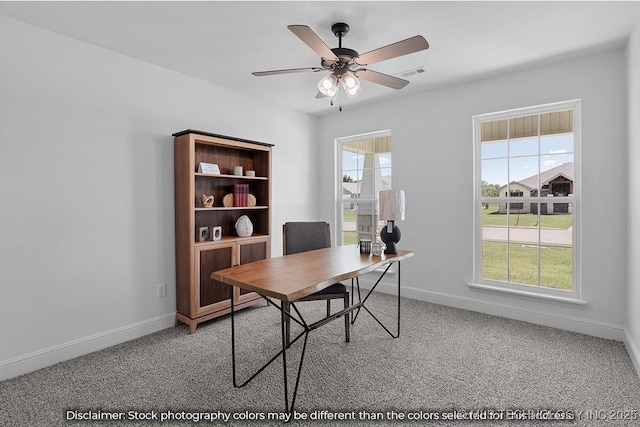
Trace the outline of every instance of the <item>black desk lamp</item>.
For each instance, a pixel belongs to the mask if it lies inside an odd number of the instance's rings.
[[[400,242],[401,234],[400,229],[395,225],[395,221],[400,221],[405,219],[405,195],[403,190],[384,190],[379,192],[380,215],[380,219],[387,220],[387,225],[383,227],[380,234],[380,238],[386,244],[385,254],[397,254],[396,243]]]

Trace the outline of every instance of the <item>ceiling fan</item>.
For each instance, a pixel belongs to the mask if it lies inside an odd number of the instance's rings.
[[[333,33],[338,39],[339,43],[337,48],[329,48],[310,27],[303,25],[290,25],[286,27],[318,54],[321,58],[320,67],[311,67],[253,72],[253,76],[264,76],[293,73],[331,71],[329,75],[322,78],[318,84],[318,92],[315,98],[330,98],[332,102],[338,96],[341,86],[349,98],[356,96],[361,91],[359,78],[365,80],[398,90],[406,86],[409,81],[393,76],[377,72],[364,67],[379,62],[427,49],[429,45],[423,36],[419,35],[361,54],[354,50],[342,46],[342,38],[349,32],[349,26],[345,23],[334,23],[331,28]]]

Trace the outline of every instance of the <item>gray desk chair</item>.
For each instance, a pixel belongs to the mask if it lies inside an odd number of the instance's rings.
[[[288,255],[318,249],[331,247],[331,240],[330,225],[325,222],[288,222],[283,225],[283,251],[284,255]],[[341,283],[336,283],[322,290],[303,298],[297,301],[327,300],[327,317],[331,315],[331,299],[343,299],[345,308],[349,307],[349,293],[345,285]],[[350,339],[350,327],[349,316],[345,315],[345,339],[348,343]],[[285,330],[286,328],[287,346],[290,341],[290,319],[285,315],[286,319]],[[285,310],[289,312],[289,305],[285,303]]]

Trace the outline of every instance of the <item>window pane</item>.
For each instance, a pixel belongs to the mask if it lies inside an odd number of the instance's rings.
[[[507,244],[504,242],[498,242],[486,240],[483,240],[482,249],[482,278],[490,280],[503,281],[507,281]]]
[[[513,139],[518,138],[537,136],[539,127],[539,119],[538,115],[528,115],[530,116],[525,116],[513,118],[509,120],[509,137]]]
[[[508,150],[507,141],[503,140],[501,141],[493,141],[483,142],[481,145],[481,159],[499,158],[503,158],[508,156]]]
[[[541,245],[541,286],[559,289],[568,290],[572,289],[573,268],[572,264],[573,254],[573,203],[553,203],[546,203],[548,212],[553,211],[553,214],[541,215],[541,231],[540,235]]]
[[[482,225],[486,231],[486,227],[497,226],[506,226],[506,215],[500,213],[500,203],[481,203],[480,209],[482,213]]]
[[[538,254],[539,232],[538,223],[539,221],[537,212],[539,208],[538,204],[534,203],[508,203],[510,212],[508,216],[509,230],[509,281],[515,283],[538,286]]]
[[[538,155],[538,141],[537,137],[533,138],[514,139],[510,141],[509,146],[509,156],[511,157],[533,155]]]
[[[509,209],[508,216],[508,224],[510,228],[510,238],[520,241],[533,242],[537,243],[537,236],[534,229],[538,227],[537,204],[526,201],[521,202],[514,201],[504,205],[508,205]],[[507,208],[502,208],[505,213]]]
[[[510,184],[509,189],[512,190],[516,189],[528,193],[538,187],[538,180],[537,176],[538,172],[538,156],[533,157],[518,157],[509,159],[509,178]]]
[[[508,179],[508,163],[507,159],[494,159],[492,160],[483,160],[482,165],[481,178],[483,187],[482,192],[482,197],[495,197],[504,196],[498,192],[504,186],[506,186]]]
[[[360,176],[358,171],[356,170],[343,170],[343,182],[348,182],[355,183],[360,180]]]
[[[378,188],[378,193],[382,190],[388,190],[392,189],[392,173],[391,168],[384,168],[380,170],[381,181],[380,186],[379,190]]]
[[[544,287],[565,290],[571,290],[572,286],[573,268],[572,269],[573,249],[569,246],[541,246],[541,286]]]
[[[541,172],[543,172],[560,166],[569,163],[571,164],[570,169],[566,171],[571,173],[571,177],[573,177],[573,164],[574,158],[573,154],[557,154],[555,155],[545,155],[540,157],[541,165]]]
[[[378,154],[379,164],[380,168],[390,168],[392,163],[391,160],[391,153],[389,152],[384,152],[386,153],[382,153]]]
[[[540,134],[543,135],[569,133],[573,132],[573,110],[566,110],[562,111],[558,111],[540,114]]]
[[[482,277],[490,280],[503,281],[507,280],[507,230],[506,226],[507,216],[499,212],[499,203],[481,203],[480,210],[482,213],[482,240]]]
[[[554,236],[556,237],[541,238],[542,243],[572,245],[573,207],[573,203],[554,203],[552,200],[547,203],[541,203],[541,209],[540,224],[541,228],[550,231],[549,236]]]
[[[356,207],[355,203],[344,203],[342,213],[342,220],[343,242],[344,245],[355,244],[357,243],[356,222]]]
[[[541,166],[542,170],[540,174],[541,194],[542,197],[562,197],[574,194],[574,170],[573,155],[570,154],[566,155],[550,155],[541,157]],[[554,213],[550,211],[547,213]]]
[[[525,242],[514,242],[510,241],[509,246],[509,281],[515,283],[537,286],[539,282],[538,277],[538,245],[532,244]]]
[[[375,242],[377,235],[378,219],[377,202],[358,202],[356,210],[356,219],[357,239],[369,239]]]
[[[574,141],[573,134],[564,134],[562,135],[558,135],[542,136],[540,139],[540,154],[560,154],[573,153],[574,149]]]
[[[343,170],[356,170],[362,168],[364,156],[353,149],[350,148],[349,150],[343,150],[342,155],[342,166]]]

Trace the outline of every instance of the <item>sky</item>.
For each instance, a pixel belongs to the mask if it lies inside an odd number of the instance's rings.
[[[519,181],[567,162],[574,162],[574,143],[573,134],[563,134],[559,135],[543,136],[539,138],[525,138],[514,140],[494,141],[483,143],[481,149],[481,179],[490,184],[497,184],[501,186],[513,181]]]
[[[359,154],[348,151],[342,151],[342,169],[344,173],[350,176],[357,181],[361,179],[362,175],[362,170],[364,167],[365,158],[364,154]],[[381,176],[392,176],[391,169],[391,153],[378,153],[379,168],[381,169]]]

